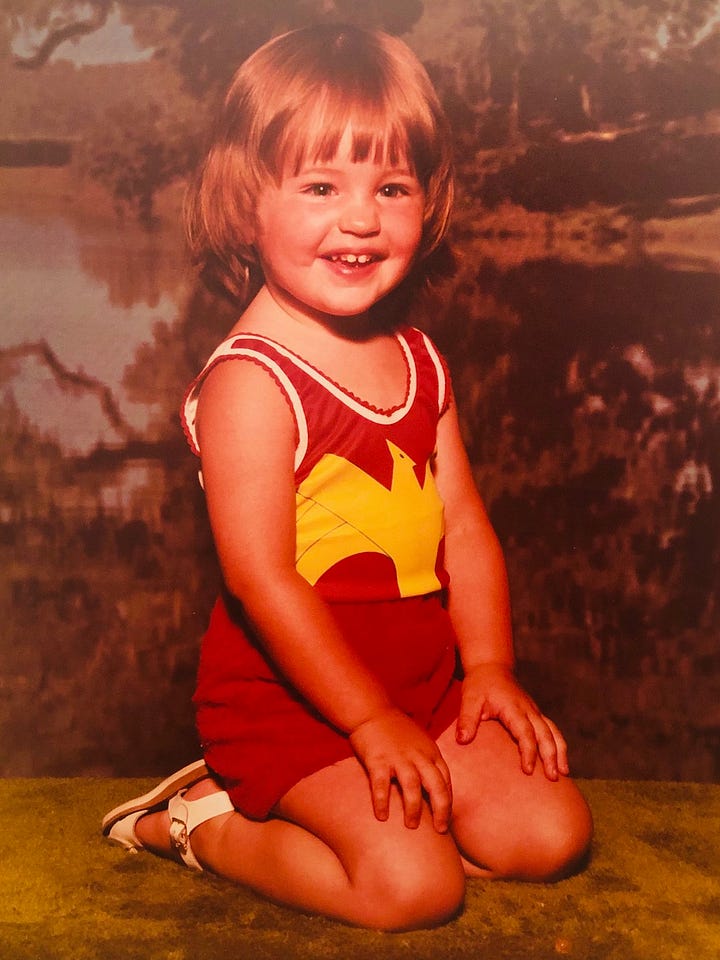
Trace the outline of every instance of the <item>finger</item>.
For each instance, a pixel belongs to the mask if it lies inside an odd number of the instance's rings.
[[[559,777],[557,745],[552,731],[546,720],[541,714],[532,720],[538,747],[538,750],[545,775],[550,781],[557,781]]]
[[[449,796],[451,804],[453,799],[452,779],[450,769],[441,753],[435,763],[435,765],[441,774],[447,786]]]
[[[452,797],[451,786],[438,764],[429,764],[422,772],[422,780],[423,786],[428,796],[434,827],[437,832],[446,833],[449,827],[452,807]]]
[[[516,741],[519,753],[523,772],[529,776],[533,773],[537,761],[538,751],[538,745],[535,730],[528,716],[519,711],[507,716],[500,716],[501,721]]]
[[[375,818],[380,821],[386,821],[389,816],[390,770],[386,767],[369,770],[368,773],[372,802]]]
[[[468,744],[475,738],[484,708],[485,698],[472,695],[463,691],[458,719],[456,725],[456,741],[461,744]]]
[[[567,743],[559,729],[553,721],[547,717],[543,718],[550,729],[556,742],[558,768],[561,775],[568,776],[570,772]]]
[[[414,765],[396,769],[396,779],[401,792],[403,804],[405,826],[410,829],[416,829],[419,825],[421,818],[423,801],[421,777]]]

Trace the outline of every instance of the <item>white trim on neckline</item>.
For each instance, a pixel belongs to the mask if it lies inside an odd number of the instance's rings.
[[[224,341],[215,353],[218,354],[226,344],[227,346],[222,355],[228,356],[230,351],[236,350],[234,343],[239,340],[255,340],[270,346],[323,386],[334,396],[356,413],[377,424],[393,425],[403,419],[414,403],[417,392],[417,370],[414,357],[405,337],[398,332],[394,335],[404,354],[408,375],[407,394],[403,403],[399,407],[386,412],[374,408],[371,404],[356,397],[297,354],[270,338],[250,333],[240,333]]]

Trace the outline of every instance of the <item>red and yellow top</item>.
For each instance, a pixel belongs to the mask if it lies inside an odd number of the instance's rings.
[[[296,428],[295,478],[296,488],[296,563],[298,572],[331,602],[397,599],[434,593],[447,586],[442,561],[443,533],[443,508],[432,474],[438,421],[448,402],[448,379],[445,365],[431,341],[415,328],[405,328],[395,335],[406,364],[406,391],[402,404],[390,409],[378,409],[343,388],[293,352],[268,338],[247,333],[233,336],[220,345],[189,389],[182,410],[183,425],[193,451],[199,455],[195,426],[198,398],[205,377],[216,364],[235,358],[260,364],[277,383],[292,410]]]

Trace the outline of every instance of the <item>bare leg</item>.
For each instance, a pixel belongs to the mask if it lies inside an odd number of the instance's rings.
[[[395,795],[387,823],[374,819],[366,774],[353,757],[302,780],[278,803],[277,817],[261,823],[249,821],[238,813],[225,814],[203,823],[192,833],[191,844],[196,857],[209,871],[248,886],[271,899],[310,912],[323,914],[354,924],[381,929],[405,929],[432,926],[447,920],[460,908],[465,890],[462,862],[451,835],[438,835],[426,810],[417,831],[404,827],[400,797]],[[136,829],[139,838],[156,853],[173,857],[168,837],[169,819],[164,811],[141,818]],[[189,789],[186,798],[192,800],[219,788],[210,780],[204,780]]]
[[[454,797],[452,832],[463,859],[467,875],[536,881],[553,881],[574,872],[587,854],[592,833],[592,820],[588,807],[574,783],[566,777],[554,782],[547,780],[539,763],[531,777],[522,772],[516,745],[499,722],[482,722],[474,741],[466,745],[456,744],[454,724],[440,736],[438,744],[451,771]]]

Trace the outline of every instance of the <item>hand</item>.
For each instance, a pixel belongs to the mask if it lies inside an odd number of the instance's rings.
[[[466,674],[463,685],[461,707],[456,729],[457,743],[466,744],[473,740],[481,721],[494,719],[501,722],[518,744],[522,769],[528,775],[533,773],[539,755],[546,777],[553,781],[569,774],[566,742],[556,725],[542,714],[534,702],[518,683],[509,667],[501,664],[489,663],[473,667]]]
[[[383,821],[388,819],[391,782],[396,781],[402,795],[405,826],[412,829],[417,828],[421,818],[424,790],[428,796],[435,829],[442,834],[448,830],[452,803],[452,790],[449,770],[435,742],[412,720],[397,708],[387,708],[358,726],[350,735],[350,743],[368,775],[374,812],[377,819]]]

